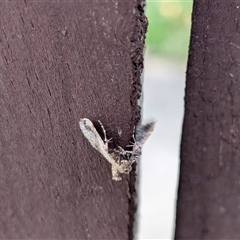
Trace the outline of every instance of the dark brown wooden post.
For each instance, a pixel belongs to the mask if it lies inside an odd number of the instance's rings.
[[[137,101],[140,95],[140,77],[143,66],[143,51],[145,34],[147,23],[143,10],[144,0],[116,1],[4,1],[0,3],[0,155],[0,239],[132,239],[135,207],[135,174],[133,170],[129,178],[126,174],[121,182],[114,182],[111,178],[111,166],[97,151],[92,148],[80,131],[78,123],[80,118],[86,117],[95,122],[101,120],[109,136],[113,137],[116,143],[125,146],[131,137],[133,128],[141,118]]]
[[[240,134],[240,19],[240,3],[236,1],[229,1],[195,0],[193,10],[191,40],[188,65],[185,104],[185,113],[181,151],[181,158],[180,181],[177,206],[177,214],[175,239],[240,239]]]

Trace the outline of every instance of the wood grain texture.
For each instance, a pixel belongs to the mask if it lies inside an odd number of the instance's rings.
[[[137,104],[141,89],[140,77],[143,66],[143,50],[147,21],[143,12],[144,2],[140,0],[118,1],[23,1],[5,1],[0,3],[0,152],[1,156],[0,167],[0,239],[132,239],[133,235],[134,214],[136,209],[135,199],[135,173],[124,177],[122,182],[111,181],[111,166],[100,154],[91,147],[79,129],[78,121],[85,116],[95,123],[100,119],[109,136],[114,138],[115,143],[124,147],[131,138],[133,128],[140,119],[140,109]],[[120,129],[122,133],[121,138],[118,133]]]
[[[240,70],[239,66],[240,54],[240,31],[239,27],[240,19],[240,2],[227,1],[195,0],[193,9],[191,38],[187,76],[185,103],[185,112],[181,151],[180,185],[178,195],[175,239],[239,239],[240,233],[240,177],[240,151],[239,147],[240,141]]]

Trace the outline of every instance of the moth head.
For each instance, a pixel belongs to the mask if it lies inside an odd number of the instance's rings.
[[[120,163],[118,170],[120,173],[129,174],[131,172],[132,168],[132,166],[131,166],[133,162],[133,161],[126,160],[122,160]]]

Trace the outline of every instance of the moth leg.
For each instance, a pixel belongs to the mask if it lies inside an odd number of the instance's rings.
[[[132,147],[133,150],[130,152],[134,155],[135,154],[140,155],[141,153],[141,148],[138,144],[135,138],[134,133],[132,137],[133,138],[133,142],[130,141],[129,143],[131,144],[126,146],[128,147]]]
[[[118,153],[122,155],[133,154],[133,151],[124,150],[121,146],[118,146],[118,149],[120,149],[115,151],[120,152]]]
[[[113,138],[107,139],[106,132],[106,131],[103,126],[103,125],[99,119],[98,121],[103,131],[104,135],[105,150],[108,151],[108,144],[112,139]]]
[[[134,134],[132,136],[133,142],[130,141],[129,143],[131,144],[127,145],[127,147],[134,147],[136,144],[136,140]]]
[[[126,151],[120,146],[118,146],[119,151],[118,149],[117,151],[122,154],[126,154]]]

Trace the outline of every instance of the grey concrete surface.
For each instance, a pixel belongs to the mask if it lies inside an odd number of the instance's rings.
[[[172,239],[175,225],[175,215],[176,193],[178,185],[180,144],[183,118],[186,62],[180,62],[162,59],[147,55],[145,58],[143,93],[143,123],[153,119],[157,121],[155,130],[143,147],[143,154],[139,166],[139,180],[140,186],[138,216],[138,233],[136,239]]]

